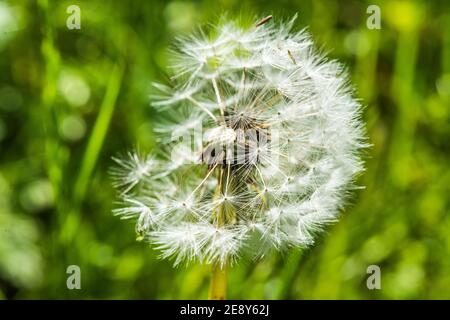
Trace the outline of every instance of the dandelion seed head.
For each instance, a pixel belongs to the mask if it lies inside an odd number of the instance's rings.
[[[163,258],[173,259],[175,265],[197,261],[219,265],[232,264],[244,255],[263,256],[272,249],[279,250],[313,245],[315,236],[327,225],[336,221],[356,177],[363,169],[361,150],[367,147],[364,128],[360,118],[361,105],[353,98],[345,70],[338,62],[330,60],[316,50],[309,34],[305,31],[293,31],[295,18],[288,21],[276,23],[267,19],[249,28],[242,28],[237,23],[227,22],[216,26],[211,34],[205,31],[178,40],[172,59],[172,86],[154,84],[159,92],[151,96],[153,106],[174,115],[175,123],[163,123],[155,130],[167,136],[163,146],[176,137],[186,137],[200,125],[202,130],[200,138],[186,139],[189,143],[172,147],[166,157],[144,156],[131,152],[124,158],[116,158],[117,167],[111,171],[116,185],[121,192],[123,206],[113,212],[125,219],[136,219],[136,232],[155,245]]]

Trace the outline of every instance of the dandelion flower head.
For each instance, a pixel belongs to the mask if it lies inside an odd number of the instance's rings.
[[[234,22],[225,22],[211,28],[209,34],[205,31],[178,40],[171,65],[173,85],[154,84],[159,93],[152,96],[152,106],[170,114],[174,122],[165,121],[155,130],[163,136],[162,145],[167,146],[164,155],[143,155],[138,152],[131,152],[125,157],[115,159],[117,164],[112,173],[116,185],[120,191],[121,206],[113,211],[124,219],[135,219],[138,239],[146,239],[159,249],[163,258],[172,258],[175,265],[194,261],[221,265],[234,263],[241,256],[261,257],[271,249],[280,250],[313,245],[316,234],[325,226],[335,221],[353,184],[354,177],[362,171],[361,150],[366,147],[364,129],[360,118],[361,106],[353,97],[345,71],[339,63],[328,59],[315,48],[310,36],[305,30],[292,31],[295,19],[275,24],[269,17],[245,29]],[[173,144],[174,137],[183,137],[188,143]],[[201,134],[188,139],[200,126]]]

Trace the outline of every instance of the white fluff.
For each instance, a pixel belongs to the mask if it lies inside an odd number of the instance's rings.
[[[176,119],[176,123],[160,126],[159,132],[178,136],[187,134],[200,122],[203,126],[202,140],[195,151],[178,146],[166,160],[148,156],[144,157],[130,153],[127,159],[116,159],[119,166],[113,171],[117,186],[122,192],[124,206],[115,210],[116,215],[137,219],[137,231],[161,250],[163,258],[173,258],[175,263],[198,261],[205,263],[231,264],[241,255],[250,253],[257,257],[262,256],[269,248],[280,250],[292,247],[305,247],[314,243],[314,235],[326,225],[335,221],[355,175],[364,170],[359,151],[366,147],[364,130],[360,118],[360,104],[354,99],[342,66],[334,61],[330,61],[317,52],[309,35],[306,31],[291,32],[294,19],[277,24],[271,22],[245,29],[233,22],[218,26],[214,36],[206,37],[204,33],[179,40],[174,59],[173,70],[174,87],[154,85],[161,93],[153,97],[153,106],[187,111],[187,117]],[[235,152],[229,146],[242,147],[243,153]],[[209,151],[218,146],[213,158]]]

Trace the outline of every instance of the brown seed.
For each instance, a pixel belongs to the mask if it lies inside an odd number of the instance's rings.
[[[273,16],[271,15],[268,16],[262,19],[258,22],[257,22],[255,26],[257,27],[262,25],[266,23],[271,20]]]
[[[291,59],[295,65],[296,63],[297,65],[296,61],[293,56],[291,51],[289,50],[288,49],[288,54]]]

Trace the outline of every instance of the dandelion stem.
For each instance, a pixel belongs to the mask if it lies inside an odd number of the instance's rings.
[[[214,264],[212,270],[211,279],[208,298],[210,300],[225,300],[226,296],[227,286],[227,271],[225,265],[221,266],[220,264]]]

